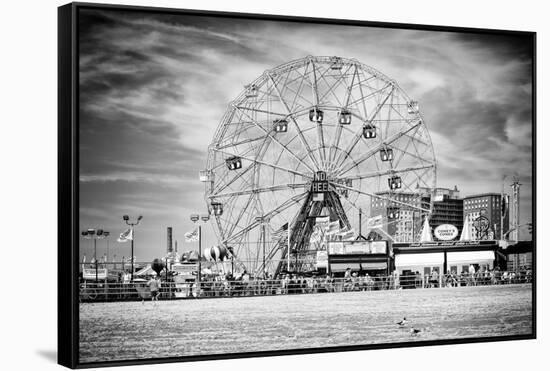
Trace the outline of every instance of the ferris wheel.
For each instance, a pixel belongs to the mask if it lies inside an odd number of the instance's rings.
[[[201,172],[201,179],[205,184],[205,199],[214,218],[215,228],[220,243],[230,248],[242,267],[250,272],[277,271],[292,252],[309,251],[308,245],[315,219],[325,215],[340,221],[342,228],[358,228],[361,211],[369,216],[374,201],[427,214],[431,212],[433,196],[427,204],[402,195],[418,194],[418,188],[433,190],[436,184],[436,161],[429,133],[416,101],[411,100],[396,82],[376,70],[353,59],[309,56],[268,70],[245,87],[241,94],[229,104],[209,147],[206,171]],[[289,231],[281,239],[280,230]]]

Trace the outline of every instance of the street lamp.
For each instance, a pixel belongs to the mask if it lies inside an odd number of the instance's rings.
[[[198,262],[197,285],[196,283],[197,291],[197,296],[201,295],[200,294],[201,274],[201,263],[202,251],[201,240],[202,238],[201,225],[202,224],[198,223]],[[191,214],[190,217],[191,221],[196,224],[201,220],[205,223],[210,219],[210,214],[204,214],[199,217],[199,214]]]
[[[131,280],[133,283],[134,269],[134,241],[135,237],[134,230],[134,226],[138,225],[140,221],[143,217],[142,215],[138,216],[137,221],[132,223],[128,215],[124,215],[123,218],[127,225],[131,226],[131,233],[132,237],[131,242]]]
[[[266,238],[265,227],[265,223],[267,223],[269,219],[263,216],[259,216],[255,218],[255,221],[261,225],[262,241],[263,256],[262,263],[262,275],[265,279],[266,261],[266,241],[265,236]]]
[[[98,273],[97,250],[97,239],[102,239],[107,237],[110,233],[110,232],[99,229],[88,228],[88,229],[82,231],[81,234],[85,239],[92,239],[94,244],[94,258],[96,282],[98,279]]]
[[[109,238],[110,232],[108,231],[103,231],[103,235],[106,240],[107,246],[107,252],[106,265],[105,265],[107,268],[107,264],[109,260],[109,241],[108,236]]]

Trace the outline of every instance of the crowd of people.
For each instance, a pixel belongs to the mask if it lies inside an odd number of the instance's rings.
[[[396,270],[387,275],[353,271],[347,269],[344,273],[340,272],[329,274],[308,274],[286,273],[261,277],[255,277],[244,271],[235,275],[230,273],[224,274],[204,276],[201,281],[199,290],[196,281],[190,281],[182,283],[175,282],[171,276],[151,277],[138,285],[125,280],[115,284],[106,282],[99,291],[95,288],[101,299],[131,299],[133,286],[141,297],[145,296],[143,290],[147,290],[147,297],[167,299],[182,297],[214,297],[307,294],[356,291],[387,290],[492,285],[523,283],[532,283],[532,270],[528,267],[521,267],[516,271],[504,271],[496,267],[492,269],[470,265],[468,269],[464,269],[462,273],[449,270],[446,275],[441,274],[435,269],[423,274],[417,271],[406,274],[401,274]],[[93,300],[90,289],[84,285],[85,290],[88,294],[85,298]]]
[[[349,269],[337,276],[333,274],[319,275],[306,275],[287,273],[265,278],[252,276],[246,272],[234,276],[230,274],[217,276],[206,280],[201,283],[201,296],[239,296],[317,293],[330,292],[362,291],[419,288],[454,287],[463,286],[493,285],[519,283],[530,283],[532,279],[532,270],[526,267],[514,272],[502,271],[497,267],[493,269],[469,267],[470,269],[459,274],[449,270],[446,275],[441,275],[435,270],[423,275],[418,272],[412,275],[400,275],[397,270],[388,275],[370,275],[366,272],[353,272]],[[195,286],[191,289],[194,293]]]
[[[440,278],[437,271],[433,270],[424,281],[424,287],[439,287],[443,286],[448,287],[469,286],[506,284],[517,283],[531,283],[532,279],[532,270],[528,267],[521,267],[516,271],[502,271],[498,266],[494,268],[482,267],[477,268],[473,265],[470,265],[467,271],[465,269],[461,274],[450,270]]]

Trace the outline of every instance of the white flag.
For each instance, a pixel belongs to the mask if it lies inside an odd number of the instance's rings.
[[[383,226],[383,220],[382,215],[378,215],[367,219],[367,228],[372,228],[370,229],[377,228],[382,228]]]
[[[184,235],[186,243],[187,242],[191,242],[198,241],[198,228],[196,228],[196,229],[190,232],[186,232]]]
[[[130,228],[123,232],[122,232],[117,240],[117,242],[119,242],[123,243],[128,241],[129,240],[133,240],[133,229]]]

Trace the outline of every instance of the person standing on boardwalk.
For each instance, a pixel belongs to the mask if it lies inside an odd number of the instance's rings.
[[[158,275],[153,277],[148,281],[148,285],[150,289],[151,293],[151,298],[152,302],[158,301],[159,292],[161,287],[161,281],[159,276]]]

